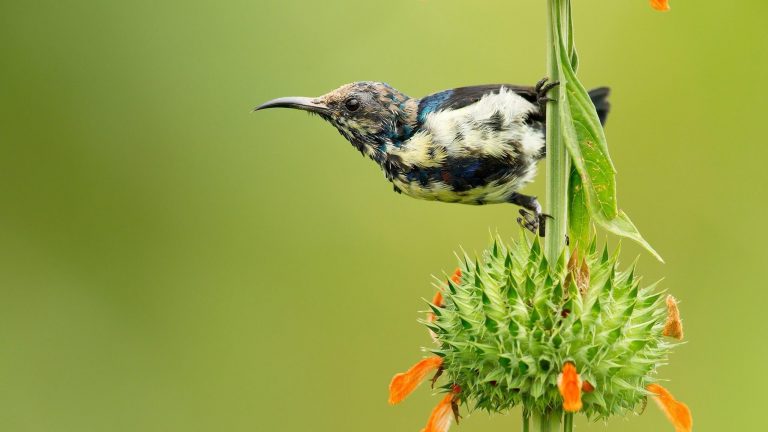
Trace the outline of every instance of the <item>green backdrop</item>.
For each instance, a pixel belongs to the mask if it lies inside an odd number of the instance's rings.
[[[480,251],[494,231],[507,238],[519,235],[513,206],[476,207],[422,202],[395,194],[378,169],[319,119],[288,111],[249,112],[254,105],[280,95],[317,95],[354,80],[384,80],[415,97],[454,86],[499,82],[532,84],[545,74],[545,4],[544,0],[239,1],[0,1],[0,431],[419,431],[438,399],[425,387],[397,408],[386,405],[388,379],[420,358],[430,337],[416,321],[433,291],[430,278],[455,267],[454,250]],[[606,129],[618,174],[620,204],[668,262],[662,266],[633,244],[624,242],[624,263],[640,255],[640,270],[649,282],[665,276],[662,286],[680,298],[688,343],[679,347],[661,372],[670,390],[693,409],[697,431],[756,430],[766,401],[766,265],[767,155],[765,135],[768,65],[767,2],[757,0],[734,2],[673,0],[671,13],[654,12],[645,0],[574,0],[576,31],[584,84],[612,86],[613,111]],[[642,416],[589,425],[578,419],[578,430],[671,430],[660,411],[651,406]],[[506,417],[474,413],[458,428],[465,432],[520,430],[517,410]],[[529,192],[543,195],[543,171]]]

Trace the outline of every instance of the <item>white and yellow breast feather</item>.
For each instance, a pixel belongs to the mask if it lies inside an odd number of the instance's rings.
[[[428,114],[420,131],[398,148],[389,148],[390,153],[400,157],[404,164],[415,166],[438,166],[445,156],[462,157],[480,153],[490,156],[502,157],[506,155],[516,156],[518,151],[529,157],[535,158],[541,151],[544,141],[542,134],[532,129],[526,122],[527,118],[539,108],[513,91],[503,88],[496,94],[488,94],[475,103],[457,110],[443,110]],[[499,130],[491,130],[480,126],[490,120],[495,116],[499,116],[504,127]],[[511,142],[521,143],[518,148],[511,146]]]

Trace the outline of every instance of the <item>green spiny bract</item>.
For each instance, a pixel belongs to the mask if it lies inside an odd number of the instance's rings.
[[[579,282],[563,258],[553,266],[549,266],[537,238],[533,243],[517,242],[508,247],[498,241],[477,260],[464,259],[460,283],[448,282],[443,291],[444,301],[442,308],[430,303],[435,320],[424,322],[435,334],[439,347],[430,351],[443,358],[443,372],[451,383],[443,388],[448,392],[453,384],[461,387],[461,399],[474,409],[501,412],[521,403],[528,412],[544,412],[562,407],[562,399],[557,388],[557,377],[565,362],[574,362],[582,380],[594,386],[594,391],[583,394],[583,412],[590,418],[604,418],[633,409],[647,397],[646,385],[652,382],[655,369],[664,362],[672,345],[661,338],[666,316],[662,295],[654,286],[641,288],[632,268],[623,272],[618,271],[617,254],[609,256],[607,249],[600,255],[593,244],[585,260],[589,271],[588,282]]]

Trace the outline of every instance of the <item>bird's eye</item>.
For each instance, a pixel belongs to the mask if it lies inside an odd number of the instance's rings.
[[[360,106],[360,101],[354,98],[350,98],[345,101],[345,106],[347,110],[351,112],[356,111]]]

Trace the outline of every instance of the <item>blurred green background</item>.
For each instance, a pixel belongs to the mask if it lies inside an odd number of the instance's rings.
[[[280,1],[0,1],[0,431],[418,431],[438,400],[425,386],[398,408],[386,405],[388,379],[420,358],[430,338],[416,321],[433,291],[430,275],[453,270],[457,247],[478,251],[487,245],[490,231],[517,237],[514,206],[473,207],[423,202],[396,195],[378,170],[321,120],[290,111],[248,112],[257,103],[283,95],[318,95],[352,80],[383,80],[414,96],[458,86],[493,82],[533,83],[545,74],[545,2],[501,0]],[[756,430],[761,406],[767,403],[765,293],[767,194],[764,79],[768,74],[767,2],[757,0],[732,2],[673,0],[671,13],[653,12],[646,0],[574,0],[581,78],[587,86],[611,85],[613,108],[607,131],[619,177],[619,202],[668,262],[663,266],[632,244],[624,242],[624,263],[638,255],[647,282],[666,277],[662,285],[680,298],[687,339],[660,371],[672,393],[692,406],[698,431]],[[595,424],[578,421],[579,430],[672,430],[655,406],[642,415]],[[470,415],[460,431],[519,431],[519,412],[506,416]],[[529,192],[543,195],[543,170]]]

